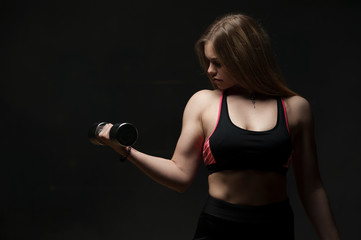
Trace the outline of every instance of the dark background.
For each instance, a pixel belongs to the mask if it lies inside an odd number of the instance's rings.
[[[320,169],[340,231],[344,239],[361,239],[361,225],[359,220],[361,195],[360,120],[360,60],[361,50],[360,1],[249,1],[200,1],[189,4],[183,1],[172,2],[138,1],[53,1],[0,1],[1,56],[0,113],[2,125],[0,179],[1,239],[100,239],[104,240],[123,239],[191,239],[200,212],[207,195],[207,174],[203,166],[187,193],[179,194],[155,183],[128,162],[119,163],[116,154],[109,149],[89,144],[87,137],[88,127],[95,121],[132,122],[139,128],[140,136],[135,148],[150,154],[170,158],[180,132],[182,113],[186,102],[194,92],[211,86],[199,65],[193,46],[206,27],[218,16],[231,12],[243,12],[258,19],[269,34],[281,68],[290,87],[311,101],[315,117]],[[295,213],[297,239],[318,239],[302,208],[296,192],[293,176],[290,171],[289,194]]]

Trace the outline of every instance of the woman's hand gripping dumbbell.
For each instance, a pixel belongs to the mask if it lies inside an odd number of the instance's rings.
[[[133,124],[127,123],[118,123],[114,124],[103,122],[93,124],[89,130],[88,135],[90,142],[96,145],[107,145],[111,147],[116,150],[122,155],[121,160],[125,160],[130,152],[131,147],[136,141],[138,137],[138,133],[137,129]]]

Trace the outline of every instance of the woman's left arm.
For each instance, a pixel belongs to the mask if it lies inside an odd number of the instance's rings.
[[[299,196],[307,214],[316,231],[321,239],[334,240],[340,239],[339,233],[334,220],[328,198],[320,176],[318,165],[314,129],[314,120],[310,105],[304,98],[296,96],[290,101],[291,115],[289,121],[293,123],[294,128],[292,139],[293,137],[293,167]]]

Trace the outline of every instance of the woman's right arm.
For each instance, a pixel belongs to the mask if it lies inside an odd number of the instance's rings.
[[[182,126],[182,130],[173,155],[171,159],[166,159],[149,155],[138,151],[132,148],[127,159],[134,164],[152,179],[161,184],[179,192],[184,192],[192,182],[196,174],[201,158],[202,148],[204,137],[202,122],[202,112],[207,103],[208,90],[203,90],[193,95],[186,105],[183,116]],[[109,140],[109,131],[112,125],[110,124],[103,128],[103,130],[99,135],[100,139],[116,151],[122,155],[125,155],[126,149],[112,144]]]

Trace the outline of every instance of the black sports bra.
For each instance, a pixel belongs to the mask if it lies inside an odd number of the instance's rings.
[[[203,145],[203,156],[204,162],[210,174],[219,171],[237,169],[249,169],[265,171],[271,171],[276,172],[282,175],[286,174],[290,164],[292,148],[288,125],[286,112],[284,103],[282,98],[277,98],[277,122],[274,128],[264,131],[252,131],[243,129],[233,124],[229,116],[227,102],[227,96],[224,90],[220,102],[218,121],[215,128]]]

